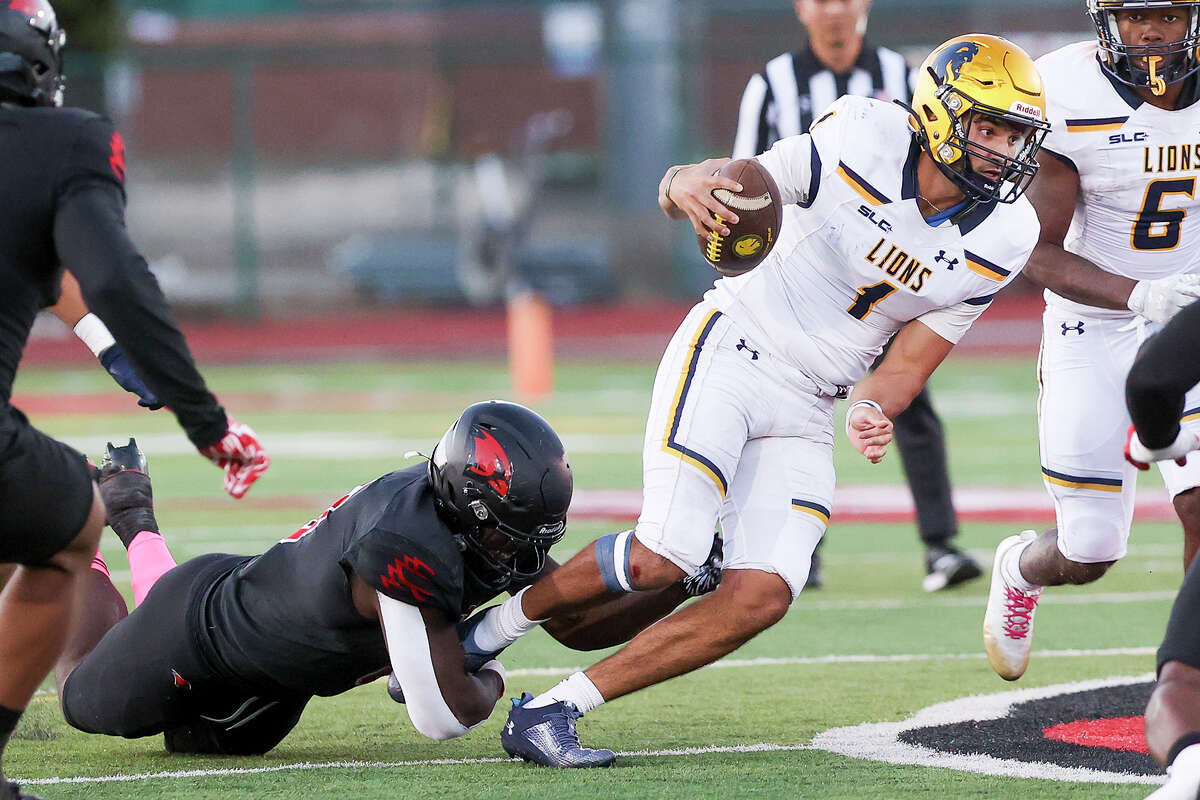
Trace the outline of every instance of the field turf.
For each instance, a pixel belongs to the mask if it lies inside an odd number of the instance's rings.
[[[1023,780],[926,767],[895,766],[809,749],[813,736],[832,727],[905,718],[932,703],[1013,688],[990,672],[979,641],[986,582],[932,595],[921,592],[921,550],[912,525],[839,522],[836,507],[825,550],[825,589],[802,595],[784,621],[734,654],[736,662],[706,669],[601,707],[579,723],[583,742],[629,753],[610,771],[549,771],[506,761],[498,741],[504,702],[486,724],[462,739],[438,744],[419,736],[379,683],[311,703],[296,731],[275,750],[260,758],[194,758],[166,755],[158,738],[129,741],[81,734],[63,724],[51,688],[35,699],[6,755],[5,772],[18,779],[60,779],[28,788],[48,798],[404,797],[409,798],[939,798],[1144,798],[1150,787]],[[404,464],[405,449],[428,449],[461,408],[478,399],[511,396],[502,364],[456,363],[370,363],[228,367],[207,370],[211,384],[232,412],[255,428],[275,458],[271,470],[242,504],[223,496],[217,470],[191,452],[167,412],[158,412],[86,413],[91,395],[119,393],[100,370],[26,370],[18,380],[17,398],[38,425],[98,458],[105,440],[136,435],[148,453],[164,532],[179,560],[210,551],[257,553],[311,518],[352,486]],[[1128,557],[1095,587],[1049,591],[1040,611],[1034,659],[1019,688],[1149,672],[1180,573],[1180,535],[1173,524],[1137,523]],[[934,379],[934,397],[947,425],[955,487],[1039,487],[1032,360],[951,360]],[[560,364],[555,396],[535,405],[567,438],[579,490],[638,488],[639,450],[654,365],[588,362]],[[566,650],[538,631],[508,650],[509,693],[544,689],[597,655]],[[1034,515],[1026,523],[965,522],[959,542],[989,565],[992,546],[1021,527],[1047,527],[1046,515]],[[874,468],[841,447],[837,457],[840,484],[894,484],[902,482],[894,453]],[[629,519],[575,521],[554,554],[562,560],[600,534],[629,526]],[[119,585],[128,595],[128,570],[119,541],[107,532],[102,549]],[[42,397],[79,394],[79,414],[42,414]],[[1152,476],[1143,481],[1148,495],[1160,482]],[[774,748],[738,752],[755,744]]]

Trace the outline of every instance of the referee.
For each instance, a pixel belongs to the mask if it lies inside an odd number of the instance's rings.
[[[742,98],[732,158],[748,158],[767,150],[780,138],[805,133],[815,118],[841,95],[848,94],[909,102],[913,78],[902,54],[864,42],[870,0],[793,0],[795,14],[808,33],[808,46],[775,57],[750,78]],[[908,409],[894,419],[894,434],[917,512],[919,535],[925,546],[926,591],[936,591],[980,576],[979,564],[951,544],[957,533],[957,520],[952,501],[942,424],[933,408],[927,389],[921,390]],[[805,588],[821,587],[819,545]]]

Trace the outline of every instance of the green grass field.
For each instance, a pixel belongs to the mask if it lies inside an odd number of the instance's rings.
[[[935,595],[921,592],[920,545],[910,524],[838,524],[836,508],[825,551],[826,589],[801,596],[785,620],[741,649],[734,659],[784,659],[776,664],[718,665],[601,707],[581,722],[583,742],[630,753],[612,770],[563,773],[505,761],[498,740],[504,703],[486,724],[460,740],[438,743],[419,736],[379,683],[311,703],[299,726],[281,746],[262,758],[192,758],[167,755],[157,738],[130,741],[80,734],[63,723],[52,693],[36,698],[9,749],[4,771],[23,780],[169,773],[173,776],[30,786],[46,798],[404,797],[853,798],[1143,798],[1149,787],[1022,780],[925,767],[894,766],[807,749],[814,735],[833,727],[905,718],[932,703],[1015,688],[994,676],[982,655],[980,632],[986,582]],[[219,472],[189,450],[171,417],[137,410],[117,415],[32,416],[39,426],[97,457],[105,440],[137,435],[149,455],[163,530],[179,560],[212,551],[257,553],[319,512],[348,489],[400,465],[405,449],[429,448],[462,407],[478,399],[510,395],[504,369],[493,363],[367,364],[231,367],[207,370],[211,383],[233,413],[256,428],[275,461],[242,506],[221,494]],[[1180,572],[1178,530],[1171,524],[1137,524],[1128,557],[1095,587],[1048,592],[1039,616],[1034,660],[1019,688],[1150,672],[1154,656],[1035,652],[1157,647]],[[935,378],[935,400],[947,424],[954,481],[958,487],[1039,487],[1032,361],[958,361],[949,362]],[[537,407],[569,440],[578,489],[638,488],[639,450],[654,365],[588,362],[559,365],[557,394]],[[538,631],[508,650],[509,694],[546,688],[596,655],[566,650]],[[18,381],[17,395],[116,392],[100,370],[27,370]],[[902,481],[894,454],[875,468],[842,447],[837,456],[840,484],[894,484]],[[1020,524],[966,523],[959,541],[988,564],[992,547]],[[561,561],[598,535],[627,526],[628,520],[574,522],[555,554]],[[128,570],[120,543],[109,532],[102,547],[117,582],[128,592]],[[731,749],[756,743],[794,748],[740,753]],[[914,656],[866,663],[837,656]],[[1027,527],[1045,527],[1047,519],[1030,519]]]

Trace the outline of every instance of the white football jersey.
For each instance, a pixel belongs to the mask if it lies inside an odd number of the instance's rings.
[[[784,208],[783,224],[775,248],[758,268],[740,277],[719,279],[705,298],[762,341],[772,352],[813,379],[824,392],[836,393],[862,378],[890,338],[905,324],[916,318],[949,342],[957,342],[1002,287],[1012,281],[1025,264],[1037,240],[1040,226],[1033,208],[1023,196],[1012,204],[980,204],[957,221],[930,225],[917,207],[916,168],[920,151],[909,128],[907,112],[899,106],[868,98],[848,96],[840,99],[802,135],[784,138],[758,159],[778,183]]]
[[[1074,167],[1080,177],[1080,198],[1064,243],[1067,250],[1091,261],[1103,270],[1137,280],[1158,278],[1181,273],[1200,272],[1200,213],[1200,193],[1195,192],[1200,165],[1200,102],[1178,110],[1165,110],[1141,101],[1134,92],[1101,70],[1095,40],[1069,45],[1043,56],[1035,62],[1044,80],[1051,130],[1043,143],[1042,161],[1056,155]],[[1096,314],[1098,309],[1073,303],[1047,290],[1047,303]],[[1128,315],[1132,312],[1116,311],[1111,315]]]

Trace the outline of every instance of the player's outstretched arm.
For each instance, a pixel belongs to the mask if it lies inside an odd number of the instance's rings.
[[[1060,295],[1074,301],[1097,307],[1133,311],[1154,322],[1163,323],[1200,295],[1200,286],[1194,276],[1169,276],[1161,279],[1137,281],[1102,270],[1090,261],[1064,249],[1064,240],[1072,220],[1080,192],[1079,174],[1056,156],[1047,153],[1039,159],[1041,166],[1028,194],[1037,212],[1041,226],[1040,238],[1023,273],[1026,277]]]
[[[505,690],[504,668],[499,661],[490,661],[473,674],[465,670],[465,655],[454,624],[439,610],[414,606],[394,599],[372,589],[357,576],[352,576],[352,590],[360,613],[374,612],[380,622],[386,642],[393,673],[400,687],[409,716],[417,730],[427,737],[442,740],[460,736],[487,719]]]
[[[207,388],[194,363],[183,336],[174,323],[159,286],[125,230],[123,196],[117,184],[92,182],[73,190],[60,203],[55,221],[55,242],[63,264],[78,280],[85,304],[104,322],[146,385],[173,412],[197,449],[225,471],[224,487],[233,497],[241,497],[269,466],[267,454],[250,428],[230,420]]]
[[[846,421],[846,433],[852,445],[873,464],[882,460],[892,439],[892,420],[907,407],[925,384],[929,377],[953,347],[953,343],[940,336],[920,321],[914,320],[900,330],[880,365],[856,385],[851,395]]]

